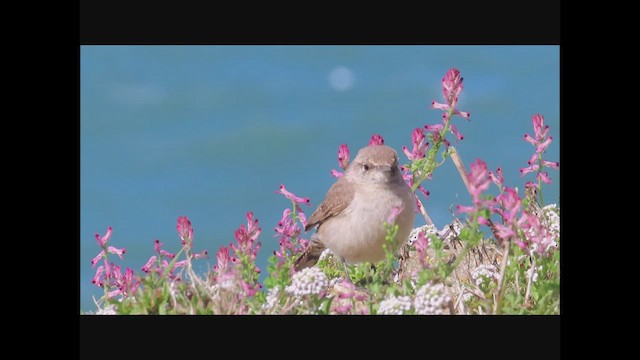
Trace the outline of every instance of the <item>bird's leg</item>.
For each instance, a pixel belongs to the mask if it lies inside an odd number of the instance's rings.
[[[342,257],[341,256],[341,260],[343,264],[345,273],[346,280],[350,283],[353,284],[353,283],[350,278],[349,274],[348,267],[344,258]]]

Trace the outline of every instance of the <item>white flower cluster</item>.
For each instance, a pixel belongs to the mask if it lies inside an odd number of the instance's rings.
[[[491,280],[492,278],[498,279],[499,274],[498,270],[495,265],[487,264],[482,264],[477,267],[471,272],[472,279],[475,279],[475,284],[479,286],[484,281],[484,277]]]
[[[557,204],[551,204],[543,207],[543,213],[546,217],[549,228],[554,237],[560,237],[560,218],[557,212]]]
[[[96,315],[117,315],[116,309],[115,305],[111,304],[110,304],[101,309],[99,309],[96,313]]]
[[[444,314],[444,310],[448,308],[448,304],[451,302],[451,298],[447,293],[444,284],[440,283],[434,284],[430,283],[422,286],[415,295],[414,304],[413,302],[416,314],[425,315],[435,315]]]
[[[296,296],[300,296],[314,294],[320,294],[328,285],[328,280],[323,271],[316,267],[310,267],[301,270],[301,271],[294,274],[292,278],[292,284],[286,287],[285,291]]]
[[[428,224],[423,226],[419,227],[413,229],[410,234],[408,239],[408,243],[409,245],[413,245],[413,244],[418,237],[419,232],[424,232],[426,238],[427,237],[428,238],[430,234],[434,234],[438,235],[438,231],[436,227],[433,225]]]
[[[276,287],[269,289],[266,299],[265,303],[261,307],[266,310],[273,309],[278,301],[278,297],[280,288],[281,287],[277,286]]]
[[[380,302],[380,306],[377,313],[381,315],[402,315],[406,311],[410,311],[412,304],[410,296],[401,296],[397,297],[392,295]]]

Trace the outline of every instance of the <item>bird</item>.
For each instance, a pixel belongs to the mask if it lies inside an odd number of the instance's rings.
[[[298,271],[316,264],[322,252],[327,248],[340,259],[343,264],[347,282],[351,282],[347,265],[365,262],[375,263],[385,258],[384,244],[387,233],[384,224],[392,213],[401,210],[394,221],[399,227],[395,240],[393,252],[407,240],[415,219],[415,194],[404,180],[398,164],[398,155],[394,149],[386,145],[369,145],[360,149],[354,159],[345,170],[344,174],[328,190],[323,200],[307,221],[304,230],[309,231],[315,228],[316,232],[311,237],[308,245],[294,263],[294,270]]]

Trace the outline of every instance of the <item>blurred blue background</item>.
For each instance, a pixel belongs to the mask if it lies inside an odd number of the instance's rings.
[[[337,154],[339,144],[348,143],[352,156],[377,132],[407,161],[400,148],[404,145],[411,148],[411,130],[441,121],[441,111],[429,109],[432,99],[442,102],[441,79],[450,67],[458,67],[465,81],[458,109],[471,112],[470,123],[457,116],[453,119],[465,139],[458,144],[449,136],[467,166],[478,157],[486,161],[491,171],[502,165],[507,185],[522,188],[533,176],[520,177],[518,169],[526,166],[535,148],[523,140],[524,133],[533,134],[531,116],[542,113],[554,139],[544,158],[559,162],[559,46],[81,46],[80,83],[80,311],[95,311],[92,296],[100,297],[102,291],[90,282],[94,272],[89,261],[100,251],[93,234],[104,234],[108,226],[114,227],[110,245],[127,248],[124,262],[115,261],[138,272],[153,253],[153,239],[160,239],[169,251],[178,251],[180,242],[175,229],[177,216],[187,215],[195,228],[195,251],[209,250],[210,259],[193,262],[201,273],[214,265],[217,249],[234,241],[234,230],[246,223],[245,212],[252,211],[263,229],[257,263],[265,275],[267,260],[277,245],[274,229],[289,201],[275,192],[281,183],[298,196],[310,197],[312,206],[303,208],[309,217],[334,181],[329,170],[338,169]],[[470,204],[470,199],[452,162],[445,163],[424,186],[432,193],[424,205],[438,228],[450,222],[455,204]],[[543,189],[546,203],[559,203],[559,171],[548,170],[554,182]],[[416,227],[426,222],[417,214]]]

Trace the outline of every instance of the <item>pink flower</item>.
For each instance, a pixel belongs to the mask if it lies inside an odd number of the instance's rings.
[[[110,237],[112,233],[112,228],[113,227],[109,226],[104,236],[100,237],[100,236],[97,232],[95,235],[96,241],[97,239],[98,245],[102,248],[104,248]]]
[[[450,142],[445,138],[442,135],[443,126],[442,124],[430,125],[428,124],[424,126],[426,129],[432,133],[431,137],[432,141],[437,142],[442,141],[448,149],[449,145],[450,147]]]
[[[459,95],[463,89],[463,79],[460,75],[460,70],[451,67],[442,80],[443,89],[442,89],[445,101],[444,105],[433,100],[432,104],[432,108],[441,110],[447,112],[451,110],[453,115],[458,115],[466,119],[470,118],[470,113],[461,111],[457,109],[457,106]]]
[[[160,240],[156,240],[158,239],[154,240],[154,252],[159,253],[160,251],[160,249],[164,244],[159,241]]]
[[[253,220],[253,216],[252,212],[248,212],[246,215],[248,223],[246,229],[243,223],[236,231],[234,235],[235,235],[237,245],[232,243],[230,245],[231,250],[234,251],[236,258],[246,258],[251,261],[255,260],[257,253],[261,247],[261,243],[256,241],[262,230],[258,227],[258,220]]]
[[[538,164],[534,164],[530,166],[525,168],[521,168],[520,171],[523,177],[526,174],[531,172],[535,172],[539,170],[539,166]]]
[[[217,264],[212,269],[218,273],[226,273],[230,269],[231,259],[228,248],[224,246],[220,247],[216,256]]]
[[[304,203],[310,206],[310,200],[307,196],[307,198],[301,198],[290,192],[285,188],[284,184],[282,184],[279,191],[276,191],[276,193],[280,193],[282,194],[288,199],[294,202],[295,203]]]
[[[409,186],[409,187],[413,187],[413,177],[409,169],[404,166],[401,166],[400,169],[401,169],[403,178],[405,181]],[[428,199],[430,192],[427,190],[421,185],[419,185],[417,189],[421,191],[426,198]],[[427,179],[431,179],[431,175],[430,174],[427,178]]]
[[[355,285],[345,279],[343,279],[333,287],[337,294],[337,298],[341,300],[333,310],[338,314],[346,314],[351,310],[353,306],[352,301],[347,300],[347,299],[358,298]]]
[[[464,138],[464,136],[458,131],[456,126],[454,124],[450,124],[450,127],[451,131],[458,140],[463,140]]]
[[[242,288],[244,292],[245,296],[250,297],[254,296],[258,290],[260,287],[261,289],[261,284],[253,285],[252,285],[248,283],[244,280],[242,280],[241,283]]]
[[[126,249],[124,248],[119,249],[112,246],[109,246],[107,250],[110,253],[115,254],[119,256],[122,261],[123,259],[122,255],[126,253]]]
[[[548,184],[553,182],[552,181],[550,177],[549,177],[547,172],[539,172],[537,176],[537,179],[543,182]]]
[[[142,266],[141,271],[148,273],[151,271],[153,266],[157,259],[157,258],[155,255],[150,257],[146,264]]]
[[[396,206],[392,207],[392,209],[387,219],[387,224],[394,224],[397,217],[404,209],[404,205],[400,205],[402,206]]]
[[[558,169],[559,167],[559,162],[554,162],[543,160],[542,163],[543,166],[546,167],[552,168],[554,169]]]
[[[412,134],[412,143],[413,147],[411,152],[409,152],[406,146],[402,147],[403,151],[409,160],[415,160],[420,159],[425,157],[429,144],[428,142],[425,142],[426,139],[422,128],[415,128]]]
[[[419,231],[417,238],[413,243],[415,247],[417,252],[418,258],[423,267],[428,267],[428,256],[427,249],[428,251],[429,240],[426,236],[423,231]]]
[[[347,144],[343,144],[339,146],[338,155],[338,160],[340,167],[344,170],[348,167],[350,156],[350,152],[348,147]]]
[[[495,172],[489,172],[489,176],[494,183],[495,184],[501,189],[504,183],[504,178],[501,167],[498,167]]]
[[[159,252],[159,254],[167,258],[172,259],[174,258],[176,254],[172,253],[169,252],[163,249],[162,248]]]
[[[248,212],[246,213],[247,225],[247,230],[249,235],[251,239],[256,240],[260,234],[261,233],[261,229],[258,225],[258,220],[253,218],[253,214],[252,212]]]
[[[384,145],[384,140],[382,136],[378,134],[374,134],[371,138],[369,144],[370,145]]]
[[[97,262],[101,259],[108,253],[116,254],[122,259],[122,255],[126,253],[126,249],[124,248],[119,249],[115,247],[111,246],[107,246],[108,241],[112,233],[112,228],[109,226],[105,235],[101,237],[96,232],[95,237],[102,250],[91,260],[92,268],[96,265]],[[108,264],[107,265],[105,260],[107,268],[104,270],[108,271]]]
[[[544,125],[544,118],[543,116],[539,114],[535,114],[532,118],[532,123],[534,128],[534,132],[536,139],[540,139],[544,138],[547,134],[549,130],[549,126],[548,125]]]
[[[208,258],[208,252],[206,249],[199,253],[194,253],[193,255],[196,260],[198,259],[207,258]]]
[[[101,276],[104,271],[104,266],[101,265],[97,268],[95,276],[93,277],[92,282],[93,283],[100,287],[104,286],[104,282],[100,280]]]
[[[338,161],[340,166],[344,171],[348,167],[350,154],[347,144],[343,144],[339,146],[338,155]],[[331,172],[332,176],[336,177],[337,178],[338,178],[344,175],[341,172],[334,169],[332,169]]]
[[[496,209],[495,212],[499,214],[502,218],[504,223],[511,224],[515,225],[517,218],[518,212],[522,211],[522,201],[515,189],[505,187],[503,192],[497,196],[496,196],[495,200],[501,205],[501,209]]]
[[[179,216],[177,222],[176,229],[181,239],[182,245],[185,246],[191,247],[191,243],[193,238],[193,228],[191,223],[189,219],[185,216]]]
[[[516,235],[515,231],[512,228],[511,224],[506,225],[498,223],[495,223],[494,226],[495,227],[497,231],[496,236],[500,238],[502,240],[506,240],[511,237],[515,237]]]
[[[525,213],[524,214],[521,220],[521,226],[524,230],[525,235],[528,242],[533,245],[533,249],[541,255],[544,255],[552,246],[556,245],[554,236],[550,229],[542,222],[541,222],[539,217],[533,214]],[[518,241],[519,246],[524,249],[527,245],[522,242]]]
[[[469,181],[470,191],[474,201],[477,205],[482,203],[480,196],[490,185],[490,180],[488,176],[488,172],[486,163],[480,159],[476,159],[470,166],[470,171],[467,175],[468,183]]]
[[[546,183],[550,183],[552,182],[547,172],[542,172],[542,168],[547,167],[552,168],[557,170],[559,167],[559,162],[554,162],[543,160],[542,156],[548,147],[552,140],[552,136],[546,137],[550,127],[544,124],[544,117],[539,114],[535,114],[532,118],[532,122],[534,130],[534,138],[528,134],[525,133],[524,140],[535,146],[536,150],[528,162],[529,166],[520,169],[521,175],[523,176],[531,172],[537,172],[536,178],[540,181]]]
[[[91,260],[92,268],[96,266],[95,265],[104,255],[104,251],[101,251]]]

